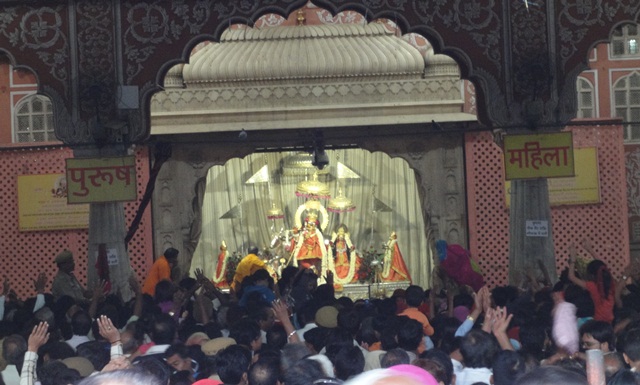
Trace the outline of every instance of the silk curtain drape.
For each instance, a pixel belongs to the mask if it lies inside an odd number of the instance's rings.
[[[320,176],[320,180],[329,185],[332,196],[338,196],[338,182],[346,196],[356,204],[356,211],[338,214],[329,212],[329,224],[323,232],[325,239],[330,239],[332,233],[342,223],[346,224],[357,250],[365,251],[372,247],[381,252],[392,231],[397,233],[399,246],[413,278],[413,282],[425,288],[430,286],[431,252],[425,232],[425,226],[414,172],[403,159],[390,157],[382,152],[373,153],[359,149],[327,150],[330,160],[328,175]],[[293,153],[256,153],[241,159],[230,159],[225,166],[214,166],[209,170],[202,207],[202,229],[199,242],[193,255],[191,270],[202,268],[207,276],[213,277],[220,244],[224,239],[230,253],[237,251],[244,255],[251,244],[262,248],[268,246],[273,235],[281,229],[292,229],[295,225],[294,217],[298,206],[304,203],[304,199],[296,196],[295,191],[297,183],[304,180],[304,176],[284,175],[282,166]],[[342,163],[359,175],[359,179],[337,179],[336,162]],[[269,182],[250,184],[244,183],[266,164],[269,171]],[[267,210],[271,207],[272,201],[284,211],[285,218],[274,221],[267,219]],[[390,212],[373,212],[374,197],[390,207]],[[219,219],[233,208],[236,214],[234,219]],[[323,206],[328,207],[328,201],[322,200]]]

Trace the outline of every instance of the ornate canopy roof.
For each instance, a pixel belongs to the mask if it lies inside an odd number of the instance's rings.
[[[205,43],[195,49],[188,64],[175,65],[165,76],[165,90],[152,98],[152,134],[166,134],[292,128],[351,126],[371,124],[402,124],[455,121],[476,121],[475,115],[462,113],[462,98],[458,65],[445,55],[422,54],[407,42],[399,38],[383,24],[331,24],[229,29],[222,34],[220,43]]]

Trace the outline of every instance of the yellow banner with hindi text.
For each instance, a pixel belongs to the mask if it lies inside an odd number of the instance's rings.
[[[135,156],[125,156],[123,157],[97,158],[72,158],[66,159],[66,171],[68,187],[68,203],[72,204],[79,203],[113,202],[120,201],[131,201],[137,198]]]
[[[531,135],[505,135],[504,140],[504,152],[505,180],[543,178],[569,177],[575,175],[572,132],[560,132]]]

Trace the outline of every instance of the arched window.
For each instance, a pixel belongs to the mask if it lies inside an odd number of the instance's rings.
[[[577,118],[591,118],[595,117],[594,88],[592,84],[587,80],[583,78],[578,77],[576,86],[577,90],[577,97],[578,101],[577,112]]]
[[[610,43],[612,57],[635,56],[640,56],[640,26],[637,24],[626,24],[616,29],[613,34],[611,44]]]
[[[617,81],[614,87],[614,100],[615,116],[621,118],[628,123],[624,125],[624,140],[627,142],[640,142],[640,74],[634,73]]]
[[[18,143],[55,141],[56,139],[54,132],[52,105],[49,99],[44,96],[34,94],[24,98],[17,104],[15,112],[14,141]]]

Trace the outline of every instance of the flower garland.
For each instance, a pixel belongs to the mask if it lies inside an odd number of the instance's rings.
[[[369,282],[375,282],[377,276],[380,272],[382,268],[382,261],[384,254],[375,249],[372,246],[369,250],[365,251],[362,255],[362,262],[358,271],[357,274],[358,281],[361,283]]]

